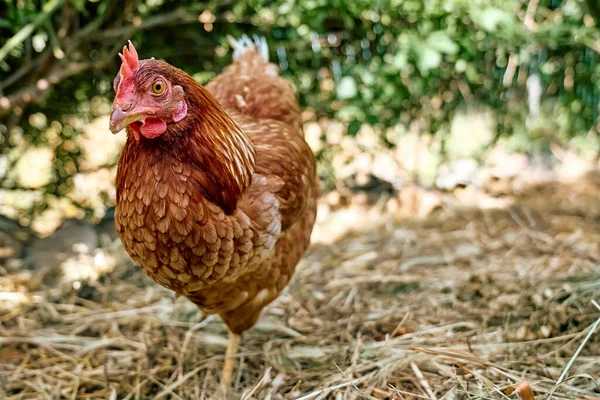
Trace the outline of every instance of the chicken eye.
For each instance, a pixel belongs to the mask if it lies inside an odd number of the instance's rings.
[[[159,80],[155,82],[154,82],[152,86],[152,89],[153,93],[157,94],[161,94],[164,92],[165,88],[165,84],[163,81]]]

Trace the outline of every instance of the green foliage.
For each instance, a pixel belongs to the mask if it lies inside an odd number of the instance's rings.
[[[600,75],[596,53],[591,48],[598,39],[597,28],[583,24],[585,8],[580,0],[543,0],[537,9],[535,30],[529,31],[523,23],[528,1],[520,0],[439,0],[435,1],[395,0],[388,1],[314,0],[251,1],[229,3],[213,1],[200,6],[191,0],[178,5],[163,0],[149,0],[129,2],[132,7],[115,7],[114,0],[79,0],[69,2],[81,25],[97,23],[101,13],[109,12],[125,23],[132,21],[139,24],[146,19],[173,11],[177,7],[189,7],[191,15],[209,9],[214,20],[208,33],[195,19],[170,23],[136,32],[133,37],[144,56],[162,57],[192,73],[213,72],[228,62],[229,54],[221,52],[214,58],[214,49],[218,44],[227,49],[226,34],[238,35],[245,31],[265,34],[272,46],[272,54],[286,54],[275,59],[285,66],[284,72],[300,90],[303,103],[333,117],[339,116],[387,126],[420,118],[427,120],[434,131],[448,121],[455,109],[467,103],[486,104],[497,110],[502,126],[510,133],[514,124],[522,120],[522,106],[512,110],[507,103],[524,99],[526,76],[540,72],[545,87],[551,89],[556,101],[554,109],[571,109],[569,133],[586,132],[594,125],[597,114],[597,82]],[[49,1],[22,1],[9,1],[5,18],[0,19],[1,36],[10,37],[35,18]],[[31,37],[33,52],[25,42],[15,48],[0,66],[5,73],[15,72],[29,57],[28,53],[42,52],[55,34],[44,24]],[[503,83],[511,54],[517,58],[516,72],[506,88]],[[77,102],[94,93],[85,89],[75,91]],[[97,27],[98,34],[111,27],[110,21],[105,19]],[[93,49],[87,49],[80,57],[93,58]],[[124,37],[112,35],[103,40],[124,41]],[[56,13],[52,25],[58,30],[60,13]],[[570,74],[575,85],[569,86],[563,84]],[[349,113],[346,105],[352,105],[361,112]],[[87,73],[79,79],[90,81],[94,76]]]
[[[345,122],[348,135],[355,135],[364,123],[384,128],[400,124],[407,127],[417,120],[422,131],[449,133],[449,124],[456,112],[474,104],[493,110],[499,134],[519,136],[519,147],[538,142],[538,136],[550,141],[586,135],[597,130],[600,35],[583,0],[541,0],[533,14],[527,15],[530,0],[298,0],[197,1],[139,0],[75,0],[62,2],[54,0],[6,0],[5,10],[0,12],[0,47],[28,26],[35,25],[31,34],[14,46],[0,63],[0,96],[11,100],[11,112],[4,113],[0,130],[6,137],[17,128],[30,143],[45,142],[44,130],[29,123],[31,114],[42,112],[50,122],[60,121],[60,137],[69,144],[82,125],[101,112],[92,107],[97,97],[112,97],[112,80],[119,66],[116,50],[132,38],[143,58],[163,58],[185,70],[201,82],[206,82],[231,61],[226,35],[265,34],[271,48],[271,58],[297,89],[302,107],[314,110],[316,114]],[[535,122],[527,121],[527,78],[535,74],[542,79],[542,112]],[[75,65],[84,67],[50,83],[50,89],[36,93],[39,81],[68,70]],[[70,145],[57,147],[56,152],[69,156],[69,163],[76,162],[77,153]],[[23,98],[31,87],[35,94],[29,104]],[[16,145],[7,139],[3,144],[5,150]],[[75,117],[82,123],[69,123]],[[60,177],[67,182],[69,174]]]

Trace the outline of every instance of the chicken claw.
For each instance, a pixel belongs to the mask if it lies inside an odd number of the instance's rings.
[[[224,364],[221,377],[221,387],[224,398],[228,398],[229,394],[230,394],[232,382],[234,365],[235,365],[235,361],[241,336],[238,334],[229,331],[228,336],[228,345],[226,351]]]

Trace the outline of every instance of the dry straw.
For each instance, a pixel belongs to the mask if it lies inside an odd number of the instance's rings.
[[[388,216],[373,218],[373,210],[352,209],[355,214],[366,218],[363,230],[348,233],[332,244],[320,244],[320,237],[300,266],[291,286],[267,309],[257,327],[244,334],[233,391],[239,399],[537,399],[598,399],[600,341],[594,332],[600,320],[591,300],[599,298],[598,264],[600,260],[599,191],[583,181],[572,185],[550,184],[507,197],[508,209],[465,208],[444,197],[442,207],[423,219],[394,221]],[[211,399],[216,394],[226,341],[225,328],[217,318],[202,318],[192,305],[150,282],[140,270],[131,264],[118,247],[103,249],[118,261],[115,269],[93,282],[83,282],[77,291],[67,284],[28,284],[35,271],[19,271],[1,276],[0,347],[0,399]],[[327,230],[328,218],[320,222],[321,233]]]

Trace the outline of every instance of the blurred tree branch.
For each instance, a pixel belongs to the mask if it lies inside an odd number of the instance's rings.
[[[66,0],[53,0],[44,6],[41,13],[36,17],[34,21],[26,25],[10,39],[0,49],[0,62],[3,61],[10,52],[12,50],[30,36],[38,26],[44,22],[56,11],[64,4]]]
[[[90,69],[102,69],[110,66],[123,42],[137,32],[163,26],[198,22],[198,12],[203,9],[198,5],[178,8],[172,11],[144,19],[139,18],[126,26],[118,26],[123,24],[122,18],[112,18],[111,24],[100,33],[97,32],[113,15],[118,2],[114,0],[107,0],[105,11],[78,31],[69,33],[71,27],[70,18],[63,19],[63,25],[56,33],[47,18],[61,6],[65,0],[55,0],[45,13],[41,14],[36,20],[19,31],[4,47],[8,48],[6,54],[33,33],[37,26],[46,26],[49,31],[50,47],[31,62],[25,64],[0,84],[2,91],[29,75],[29,82],[15,91],[0,98],[0,118],[12,111],[21,114],[27,105],[42,102],[52,86],[70,77]],[[103,42],[105,50],[109,45],[109,51],[103,51],[100,57],[93,61],[80,61],[79,50],[92,42]],[[70,8],[68,4],[64,14],[69,14]]]
[[[535,15],[539,4],[539,0],[530,0],[528,4],[528,5],[524,22],[525,25],[530,31],[534,29],[535,25]]]
[[[135,22],[129,26],[106,29],[99,33],[94,39],[95,40],[101,41],[109,39],[121,39],[131,35],[139,31],[176,24],[183,24],[193,22],[198,22],[198,17],[197,12],[201,9],[197,7],[189,7],[187,8],[179,8],[171,12],[154,16],[143,20],[136,24]]]
[[[20,107],[22,102],[26,104],[39,102],[43,99],[43,95],[51,86],[60,82],[74,75],[93,68],[104,68],[111,62],[109,57],[105,57],[97,61],[79,62],[70,62],[65,67],[61,64],[56,64],[49,72],[46,78],[39,79],[38,81],[21,89],[7,97],[8,101],[14,104],[13,109]],[[115,51],[119,51],[120,45],[115,47]],[[22,109],[17,112],[21,113]]]

